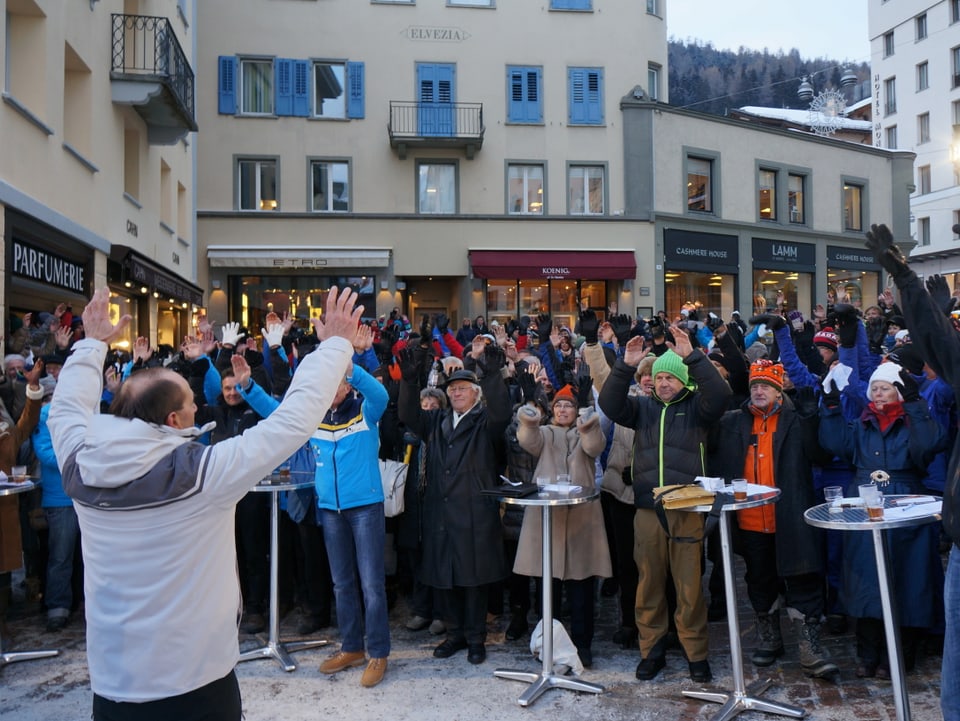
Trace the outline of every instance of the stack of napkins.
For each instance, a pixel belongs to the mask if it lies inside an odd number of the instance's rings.
[[[543,490],[561,493],[572,493],[582,491],[582,486],[578,485],[547,484],[543,488]]]

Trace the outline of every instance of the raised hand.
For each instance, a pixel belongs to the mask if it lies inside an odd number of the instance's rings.
[[[623,358],[624,363],[630,366],[637,366],[646,354],[644,340],[642,336],[633,336],[627,343],[625,347]]]
[[[111,365],[105,370],[104,375],[105,387],[111,394],[115,395],[119,390],[122,383],[121,376],[113,365]]]
[[[144,337],[138,336],[134,343],[133,348],[132,355],[134,362],[141,361],[146,362],[152,354],[148,340]]]
[[[471,357],[475,360],[479,360],[483,356],[487,340],[480,335],[477,335],[472,341],[470,353]]]
[[[630,337],[631,323],[629,316],[622,314],[618,314],[610,316],[610,322],[617,339],[618,344],[621,348],[626,345]]]
[[[294,320],[291,316],[289,312],[285,312],[282,319],[283,335],[285,336],[289,334],[293,325]]]
[[[902,369],[899,374],[901,380],[893,384],[899,392],[904,402],[911,402],[920,400],[919,385],[912,375],[907,370]]]
[[[540,343],[543,344],[550,342],[550,337],[553,327],[551,317],[547,314],[540,313],[537,317],[536,321],[537,325],[537,333]]]
[[[667,345],[675,352],[683,358],[687,357],[693,350],[692,344],[687,330],[681,327],[677,322],[671,325],[670,329],[674,338],[674,342],[667,341]]]
[[[414,382],[418,380],[419,376],[419,360],[413,349],[409,347],[405,347],[399,352],[398,362],[403,380],[409,382]]]
[[[369,325],[365,324],[361,324],[357,329],[356,336],[353,342],[355,352],[362,354],[367,350],[372,347],[373,341],[373,332]]]
[[[501,348],[505,348],[508,338],[508,336],[505,329],[503,325],[498,325],[493,328],[493,334],[495,338],[497,346]]]
[[[213,326],[205,313],[200,313],[197,318],[197,332],[202,336],[213,333]]]
[[[583,335],[587,344],[592,345],[598,343],[599,327],[599,320],[593,310],[585,309],[579,315],[579,319],[580,331]]]
[[[593,407],[594,403],[593,386],[593,381],[591,377],[588,376],[579,378],[579,384],[577,388],[577,408],[586,408]]]
[[[930,295],[946,316],[949,315],[953,310],[957,302],[957,298],[952,297],[950,289],[946,279],[941,274],[935,274],[926,279],[926,287]]]
[[[884,269],[888,271],[895,280],[906,275],[910,270],[906,259],[895,242],[891,232],[885,224],[874,224],[866,234],[866,247],[874,252],[877,261]]]
[[[280,346],[284,335],[283,324],[280,322],[276,322],[268,324],[266,328],[261,328],[261,333],[265,342],[271,348],[275,348]]]
[[[131,320],[131,315],[122,315],[115,324],[111,319],[109,303],[109,288],[101,287],[95,291],[90,301],[86,306],[82,314],[82,318],[86,337],[96,339],[108,344],[122,337]]]
[[[224,324],[221,333],[221,341],[222,345],[230,347],[236,346],[241,339],[245,334],[240,331],[240,326],[239,322],[229,322]]]
[[[35,389],[39,388],[39,380],[43,372],[44,364],[42,360],[37,360],[29,371],[24,371],[24,377],[30,389]]]
[[[243,354],[235,354],[230,358],[234,376],[235,385],[242,388],[246,386],[251,376],[251,369]]]
[[[323,319],[315,319],[314,325],[317,330],[317,335],[323,340],[334,336],[344,338],[352,342],[356,335],[356,330],[365,306],[356,304],[358,296],[355,292],[348,288],[340,290],[334,285],[328,293]]]
[[[533,366],[524,370],[517,375],[517,379],[524,401],[528,403],[534,403],[535,401],[537,386],[536,376],[539,371],[539,367]]]
[[[198,359],[204,355],[203,345],[201,341],[195,337],[191,336],[186,336],[183,341],[180,348],[185,360],[194,361]]]
[[[56,344],[57,348],[63,350],[69,347],[73,334],[71,328],[61,326],[56,330],[55,335]]]

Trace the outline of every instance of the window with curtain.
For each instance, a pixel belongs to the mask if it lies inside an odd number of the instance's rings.
[[[422,214],[456,214],[458,205],[456,174],[456,166],[451,163],[429,163],[425,162],[418,165],[418,212]]]
[[[805,223],[805,198],[804,196],[805,176],[796,174],[788,174],[788,200],[789,219],[791,223],[801,224]]]
[[[761,169],[759,173],[758,183],[759,187],[758,207],[760,219],[769,220],[776,220],[777,216],[776,207],[776,188],[777,174],[775,170]]]
[[[604,168],[600,166],[577,165],[569,167],[568,174],[568,213],[574,215],[602,215],[604,211]]]
[[[279,206],[277,187],[277,161],[273,159],[239,159],[238,164],[238,209],[242,210],[265,211],[279,211]]]
[[[713,212],[712,195],[712,160],[703,158],[687,157],[687,206],[688,210],[708,212]]]
[[[241,112],[251,114],[274,114],[273,60],[242,60],[240,64],[241,80]]]
[[[350,210],[349,164],[345,162],[319,161],[311,161],[311,167],[312,193],[311,191],[312,203],[311,210],[315,212],[346,212]]]
[[[507,188],[508,214],[531,215],[544,215],[544,170],[542,165],[526,164],[509,164],[508,169]]]
[[[859,185],[851,183],[845,183],[843,187],[844,199],[844,216],[845,230],[852,231],[859,231],[863,229],[862,204],[863,187]]]

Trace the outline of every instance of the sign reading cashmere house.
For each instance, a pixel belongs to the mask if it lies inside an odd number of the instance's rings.
[[[83,295],[88,294],[86,265],[34,246],[14,238],[12,250],[12,269],[13,275],[65,289]]]
[[[726,235],[667,229],[664,233],[664,256],[665,266],[669,269],[707,272],[715,270],[719,272],[736,272],[739,266],[738,239],[736,235]]]

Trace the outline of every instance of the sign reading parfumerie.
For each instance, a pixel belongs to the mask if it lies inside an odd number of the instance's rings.
[[[13,238],[13,274],[33,280],[73,291],[80,294],[86,294],[85,273],[86,269],[84,265],[24,243]]]

